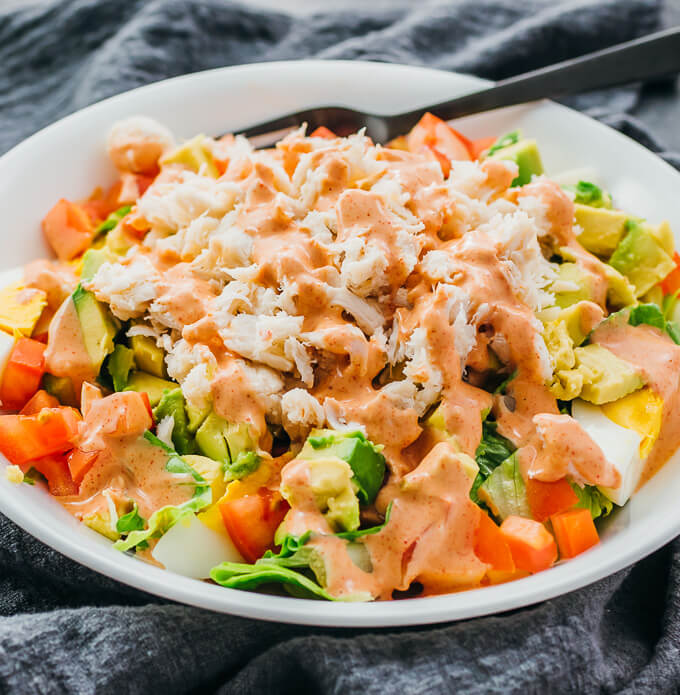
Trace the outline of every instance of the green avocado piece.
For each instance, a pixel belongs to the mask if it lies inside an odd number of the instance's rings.
[[[533,175],[539,175],[543,173],[543,167],[537,145],[536,141],[532,139],[523,139],[516,143],[499,149],[490,154],[488,158],[514,161],[517,165],[519,169],[518,175],[511,183],[512,187],[524,185],[530,183]]]
[[[134,240],[125,232],[124,225],[119,225],[106,234],[105,240],[105,248],[109,250],[114,256],[124,256],[135,244]]]
[[[130,371],[135,368],[135,362],[132,350],[120,344],[117,344],[107,363],[107,369],[112,379],[115,392],[123,391],[128,384],[128,379]]]
[[[568,334],[575,346],[581,345],[590,333],[592,323],[588,315],[593,306],[579,302],[561,310],[556,320],[564,322]]]
[[[204,455],[227,464],[236,463],[239,455],[250,451],[254,451],[255,445],[250,435],[248,424],[237,424],[228,422],[213,411],[205,419],[196,433],[196,444]]]
[[[135,335],[130,338],[130,346],[134,354],[135,361],[138,369],[160,378],[167,378],[167,373],[165,367],[165,353],[162,348],[158,347],[153,339],[149,336]]]
[[[88,281],[92,279],[101,265],[106,262],[110,262],[114,261],[116,257],[105,247],[99,248],[91,248],[86,251],[83,257],[81,272],[81,280]]]
[[[127,386],[124,390],[129,391],[146,392],[149,398],[150,406],[155,407],[159,403],[165,390],[174,390],[178,388],[178,384],[169,380],[161,379],[153,375],[140,371],[133,371],[130,375],[128,381]]]
[[[77,396],[71,379],[67,377],[60,377],[47,373],[43,377],[43,386],[48,393],[58,399],[61,405],[76,407],[79,405]]]
[[[188,430],[193,434],[195,434],[212,410],[209,405],[205,409],[201,410],[188,402],[185,402],[185,408],[188,420]]]
[[[385,459],[380,450],[360,432],[343,433],[332,430],[312,430],[297,458],[309,459],[336,457],[348,463],[353,471],[354,479],[359,489],[357,494],[362,503],[369,504],[373,502],[383,483],[385,472]]]
[[[619,210],[611,210],[604,208],[598,208],[581,204],[574,204],[574,210],[575,220],[582,230],[577,239],[582,246],[592,253],[607,259],[615,250],[625,232],[625,224],[628,218],[627,214]]]
[[[609,264],[626,277],[634,285],[636,297],[640,297],[650,290],[653,286],[665,278],[675,267],[674,261],[657,239],[649,231],[649,227],[632,220],[626,222],[627,232],[620,242],[609,260]]]
[[[188,428],[188,419],[185,407],[185,400],[182,393],[181,388],[178,387],[173,390],[165,390],[159,402],[153,409],[154,419],[158,422],[168,416],[172,417],[174,421],[174,425],[172,433],[172,439],[175,449],[180,455],[189,454],[194,454],[197,449],[194,437]]]
[[[595,208],[612,208],[612,203],[611,196],[605,191],[595,184],[591,182],[580,180],[575,186],[565,186],[566,189],[572,191],[574,195],[574,204],[589,206]]]
[[[106,305],[96,299],[94,294],[84,289],[79,284],[72,296],[75,307],[81,327],[84,343],[96,372],[99,373],[102,364],[107,355],[114,351],[114,339],[119,329],[119,324],[110,312]]]
[[[355,477],[351,466],[344,460],[324,449],[319,457],[310,457],[297,456],[306,462],[309,472],[309,487],[313,494],[316,505],[334,531],[354,531],[359,527],[360,519],[359,501],[355,492]],[[281,487],[281,493],[292,506],[297,506],[305,501],[296,499],[296,490],[287,488],[282,482]]]
[[[206,173],[213,178],[219,178],[219,172],[215,164],[212,154],[207,144],[208,140],[205,135],[198,135],[167,154],[159,161],[162,166],[173,164],[179,164],[197,172],[203,167]]]
[[[590,344],[583,347],[576,348],[574,352],[576,359],[576,370],[583,374],[583,385],[580,395],[582,399],[598,405],[620,399],[644,386],[644,381],[634,368],[630,364],[619,358],[606,348],[596,344]]]
[[[592,300],[592,282],[591,277],[576,263],[567,262],[560,264],[557,272],[558,276],[551,287],[551,291],[555,292],[555,301],[557,306],[563,309],[579,302]]]

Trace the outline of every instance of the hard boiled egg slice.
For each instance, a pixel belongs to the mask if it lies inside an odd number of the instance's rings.
[[[643,439],[636,431],[621,426],[605,415],[602,407],[577,399],[572,402],[572,415],[579,423],[583,429],[601,449],[605,457],[618,471],[621,477],[621,483],[616,489],[600,487],[601,492],[618,505],[623,506],[634,491],[639,481],[642,470],[643,460],[640,454],[640,445]]]
[[[200,579],[208,578],[212,568],[224,561],[237,562],[244,562],[244,560],[225,531],[221,533],[209,527],[195,516],[195,514],[179,521],[164,534],[153,549],[152,556],[169,570],[184,576]]]

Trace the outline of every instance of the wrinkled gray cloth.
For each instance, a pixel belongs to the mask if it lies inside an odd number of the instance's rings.
[[[0,515],[0,693],[316,693],[601,693],[677,693],[680,682],[680,541],[676,541],[640,563],[587,588],[529,608],[498,616],[426,628],[369,631],[316,629],[245,620],[164,602],[95,574],[37,542]],[[237,63],[308,57],[366,59],[420,64],[498,78],[616,43],[656,29],[659,21],[659,3],[648,0],[578,0],[573,2],[496,0],[424,1],[412,9],[331,13],[294,18],[284,13],[264,12],[217,0],[127,1],[56,0],[37,9],[0,13],[0,153],[41,127],[70,112],[112,94],[173,75]],[[637,89],[616,89],[570,101],[658,150],[653,138],[626,114],[638,100]],[[680,166],[677,155],[666,154],[668,160]]]

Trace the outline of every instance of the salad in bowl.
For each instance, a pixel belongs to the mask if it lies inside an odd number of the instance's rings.
[[[239,589],[285,590],[294,596],[346,601],[386,600],[452,592],[520,579],[587,551],[598,542],[598,520],[625,504],[680,446],[679,260],[668,223],[653,224],[620,209],[598,182],[573,171],[552,179],[544,176],[538,144],[517,132],[472,141],[429,113],[410,132],[382,147],[360,132],[342,138],[326,129],[292,131],[272,149],[256,150],[240,135],[178,141],[163,125],[143,116],[117,122],[106,143],[119,180],[82,201],[57,200],[41,225],[56,258],[38,260],[0,276],[0,447],[10,481],[43,485],[70,513],[123,551],[179,574]]]

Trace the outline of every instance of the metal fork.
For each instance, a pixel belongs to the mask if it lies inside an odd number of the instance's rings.
[[[338,135],[346,135],[365,127],[367,135],[377,143],[384,143],[401,134],[408,132],[418,121],[426,110],[447,121],[455,118],[545,98],[553,98],[600,88],[650,80],[680,72],[680,27],[675,27],[605,49],[499,81],[490,87],[443,102],[396,114],[373,114],[344,107],[322,106],[285,115],[253,126],[242,131],[258,148],[272,146],[287,133],[307,122],[308,132],[324,125]]]

